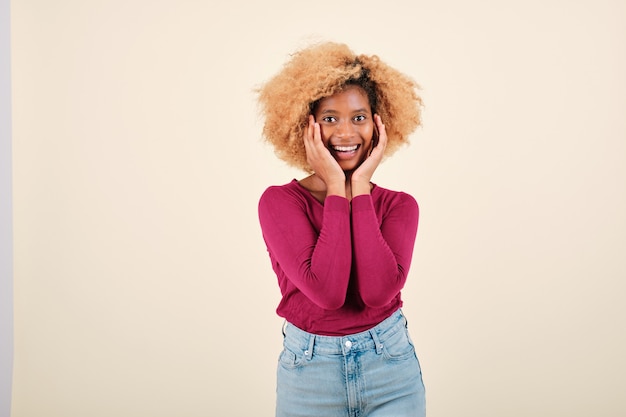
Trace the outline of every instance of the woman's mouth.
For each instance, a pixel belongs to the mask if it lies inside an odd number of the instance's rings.
[[[355,145],[347,146],[343,146],[331,145],[330,147],[338,159],[349,159],[353,157],[356,153],[360,145],[359,144]]]

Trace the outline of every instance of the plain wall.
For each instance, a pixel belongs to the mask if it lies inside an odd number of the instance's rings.
[[[272,0],[262,2],[13,0],[12,26],[15,276],[15,349],[12,417],[273,416],[275,368],[281,345],[281,319],[274,314],[280,296],[257,222],[257,199],[266,187],[304,176],[280,162],[260,138],[261,126],[252,89],[276,73],[294,50],[316,39],[347,42],[358,53],[376,54],[423,85],[424,126],[412,135],[412,144],[381,165],[373,180],[384,187],[408,191],[420,202],[421,219],[409,281],[403,293],[410,328],[423,367],[429,417],[622,416],[626,413],[624,391],[626,236],[626,3],[606,0],[449,1],[322,1],[314,3]]]
[[[12,180],[11,120],[11,88],[10,65],[10,5],[9,0],[0,0],[0,417],[9,417],[11,409],[11,396],[13,357],[13,267]]]

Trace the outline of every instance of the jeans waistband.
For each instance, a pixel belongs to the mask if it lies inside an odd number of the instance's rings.
[[[400,308],[389,317],[370,329],[359,333],[342,336],[326,336],[313,334],[305,331],[286,321],[283,329],[285,346],[294,351],[303,351],[306,357],[310,357],[314,354],[339,355],[344,355],[355,352],[374,349],[379,353],[382,351],[383,345],[387,338],[406,328],[407,322]]]

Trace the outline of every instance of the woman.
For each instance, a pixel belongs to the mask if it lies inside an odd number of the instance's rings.
[[[284,318],[284,349],[280,355],[277,376],[276,416],[425,416],[424,388],[419,364],[401,310],[401,291],[408,275],[418,223],[418,205],[411,195],[382,188],[370,181],[381,160],[408,141],[408,136],[420,123],[421,100],[416,93],[417,84],[408,77],[385,64],[377,56],[356,55],[344,44],[324,43],[297,52],[283,69],[259,90],[259,100],[265,120],[264,135],[283,160],[310,173],[306,178],[267,188],[259,200],[259,215],[262,232],[282,295],[276,314]]]

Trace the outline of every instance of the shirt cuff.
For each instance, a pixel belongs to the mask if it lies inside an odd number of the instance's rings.
[[[363,194],[357,196],[353,198],[351,203],[352,205],[352,213],[363,211],[374,211],[373,201],[371,194]]]
[[[339,211],[344,211],[349,212],[350,208],[350,204],[347,198],[335,195],[330,195],[325,198],[324,202],[324,206],[326,210]]]

